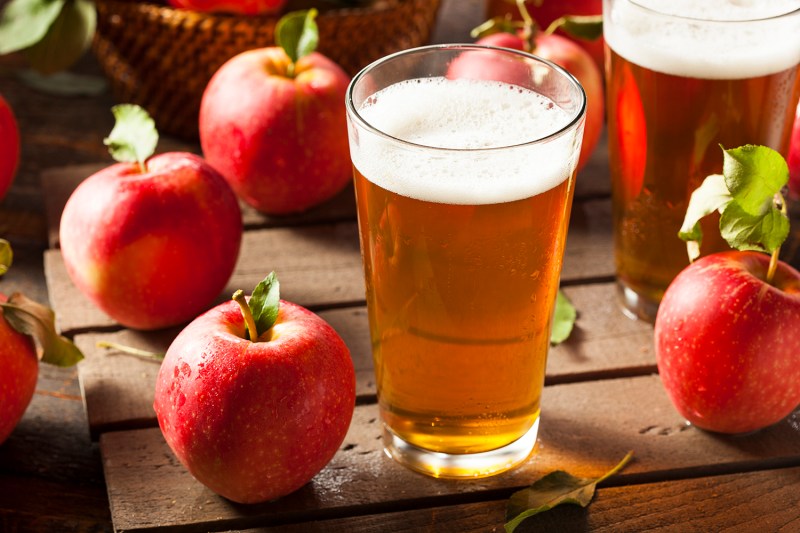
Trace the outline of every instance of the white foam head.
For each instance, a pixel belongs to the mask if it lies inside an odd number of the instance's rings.
[[[357,129],[351,123],[351,157],[356,168],[371,181],[397,194],[423,200],[453,204],[484,204],[504,202],[530,197],[550,189],[564,181],[575,170],[583,128],[576,128],[540,143],[536,142],[564,129],[576,119],[547,98],[533,91],[498,82],[462,79],[452,80],[438,77],[405,81],[392,85],[370,97],[357,112],[364,121],[386,136],[367,129]]]
[[[708,79],[739,79],[767,75],[797,66],[800,61],[800,0],[643,0],[603,0],[604,36],[609,46],[620,55],[637,64],[658,72],[681,76]],[[661,16],[657,13],[676,16]]]

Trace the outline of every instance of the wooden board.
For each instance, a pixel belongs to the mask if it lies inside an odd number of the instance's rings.
[[[546,387],[542,402],[542,420],[537,451],[527,463],[509,473],[478,480],[439,480],[411,472],[388,458],[382,451],[377,407],[373,404],[357,407],[350,430],[334,460],[304,488],[276,502],[249,506],[236,505],[216,495],[192,478],[174,457],[157,428],[103,434],[100,441],[114,524],[118,530],[133,531],[156,527],[203,531],[239,528],[373,512],[388,501],[395,507],[428,507],[452,502],[456,495],[471,494],[473,501],[505,496],[551,470],[563,469],[579,476],[600,476],[632,449],[636,458],[615,480],[617,485],[750,470],[757,466],[800,466],[799,428],[789,420],[767,430],[734,439],[721,437],[689,426],[673,409],[657,376],[594,381]]]

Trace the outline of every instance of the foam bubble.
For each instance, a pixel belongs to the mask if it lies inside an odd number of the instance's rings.
[[[563,129],[574,119],[549,99],[535,92],[505,83],[462,79],[429,78],[401,82],[378,92],[366,101],[358,113],[366,122],[395,139],[387,138],[365,130],[359,130],[357,142],[351,144],[351,154],[355,167],[369,179],[384,188],[405,196],[430,201],[454,204],[483,204],[505,202],[529,197],[555,187],[570,175],[575,166],[579,150],[574,147],[579,138],[574,130],[542,143],[533,143]]]
[[[662,13],[680,15],[685,18],[660,17],[627,1],[617,0],[611,9],[609,0],[605,1],[604,8],[604,37],[611,48],[630,61],[655,71],[680,76],[710,79],[739,79],[767,75],[785,70],[800,64],[800,0],[675,0],[660,3],[655,0],[636,0],[638,4]],[[714,20],[718,23],[692,22],[686,19]]]

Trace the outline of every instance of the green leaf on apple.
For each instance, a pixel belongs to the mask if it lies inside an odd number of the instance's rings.
[[[22,50],[32,46],[43,38],[59,15],[67,0],[11,0],[4,8],[0,14],[0,34],[3,38],[0,42],[0,55]]]
[[[13,252],[10,244],[7,240],[0,238],[0,276],[4,275],[8,270],[11,266],[13,261]]]
[[[294,64],[301,58],[311,53],[316,49],[319,40],[318,27],[315,21],[317,14],[317,9],[290,12],[282,17],[275,26],[275,43],[285,50],[292,63],[289,70],[289,76],[293,77]]]
[[[242,311],[248,336],[251,341],[257,342],[264,333],[270,330],[277,320],[280,306],[279,283],[275,273],[271,271],[255,288],[248,302],[245,298],[242,290],[237,290],[231,298],[238,303]]]
[[[700,219],[716,210],[720,213],[720,233],[731,247],[740,250],[757,250],[775,255],[789,234],[789,222],[784,201],[780,191],[789,179],[788,165],[778,152],[763,146],[746,145],[738,148],[723,151],[723,174],[709,176],[691,196],[684,222],[678,234],[680,238],[686,241],[690,260],[698,258],[703,235],[699,225]]]
[[[551,344],[555,345],[564,341],[568,338],[572,331],[577,315],[576,309],[563,292],[559,289],[557,295],[550,340]]]
[[[5,303],[0,303],[4,317],[11,327],[23,334],[33,337],[39,348],[39,357],[42,362],[59,366],[72,366],[84,358],[80,350],[68,339],[58,334],[55,327],[55,314],[51,309],[30,299],[19,293],[13,293]]]
[[[528,487],[513,494],[507,504],[505,529],[507,533],[513,532],[520,523],[527,518],[551,509],[560,504],[574,504],[585,507],[590,504],[594,496],[597,484],[612,476],[624,468],[633,456],[633,452],[629,452],[616,466],[599,478],[580,478],[563,471],[554,471],[539,479]]]
[[[571,15],[561,17],[553,21],[544,32],[550,34],[560,29],[570,36],[588,40],[595,40],[601,37],[603,33],[602,15]]]
[[[112,107],[112,112],[117,120],[109,136],[104,139],[104,144],[109,147],[109,151],[114,159],[120,162],[138,163],[144,173],[146,171],[145,162],[154,152],[158,141],[158,133],[153,120],[147,112],[138,105],[130,104],[121,104]]]
[[[253,314],[255,325],[257,330],[260,334],[269,330],[275,323],[278,317],[280,301],[279,288],[279,284],[275,272],[271,272],[268,276],[257,285],[254,290],[249,301],[249,305]]]

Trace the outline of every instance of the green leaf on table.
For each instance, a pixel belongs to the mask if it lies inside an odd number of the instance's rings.
[[[564,341],[568,338],[572,331],[577,315],[576,309],[560,289],[557,295],[550,340],[551,344],[555,345]]]
[[[732,248],[739,250],[754,250],[772,253],[778,250],[789,234],[789,222],[780,190],[788,181],[788,164],[778,152],[763,146],[746,145],[738,148],[723,151],[723,174],[709,176],[691,196],[685,219],[678,236],[687,242],[690,260],[694,260],[698,256],[702,235],[699,224],[700,219],[716,210],[720,212],[720,233]]]
[[[715,211],[722,211],[727,204],[731,202],[732,198],[727,186],[723,175],[718,174],[707,177],[700,186],[691,195],[684,221],[678,235],[682,240],[687,241],[687,248],[690,262],[699,256],[702,239],[702,230],[700,224],[701,219]]]
[[[554,471],[541,478],[528,487],[514,493],[507,503],[505,529],[507,533],[513,532],[519,524],[527,518],[551,509],[560,504],[575,504],[585,507],[589,505],[593,498],[597,484],[619,472],[632,458],[633,452],[629,452],[616,466],[599,478],[580,478],[563,471]]]
[[[42,38],[30,47],[24,50],[31,67],[43,74],[51,74],[68,69],[82,56],[89,46],[95,33],[96,21],[96,12],[93,2],[89,0],[66,0],[61,11]]]
[[[588,40],[595,40],[601,37],[603,33],[602,15],[588,15],[584,16],[572,15],[568,15],[559,18],[553,21],[544,32],[550,34],[560,29],[570,36]]]
[[[55,314],[51,309],[30,299],[19,293],[13,293],[5,303],[0,303],[4,317],[11,327],[23,334],[33,337],[40,350],[39,358],[42,362],[64,367],[74,365],[84,358],[79,349],[69,340],[56,332],[55,323]]]
[[[301,58],[313,52],[316,48],[319,40],[318,29],[315,19],[317,15],[317,9],[312,9],[305,11],[294,11],[283,16],[278,22],[275,29],[275,42],[287,53],[293,64]]]
[[[22,50],[32,46],[43,38],[59,15],[67,0],[11,0],[3,9],[0,15],[0,55]]]
[[[280,301],[279,288],[279,284],[275,272],[271,272],[255,288],[249,300],[249,305],[252,312],[256,328],[259,335],[269,330],[275,323],[278,317]]]
[[[117,120],[109,136],[104,139],[104,144],[109,147],[109,151],[114,159],[120,162],[137,162],[144,168],[145,161],[154,153],[158,140],[158,134],[153,120],[143,108],[133,104],[122,104],[112,107],[112,112]]]
[[[12,264],[13,260],[13,252],[10,244],[7,240],[0,238],[0,276],[4,275],[8,271]]]

